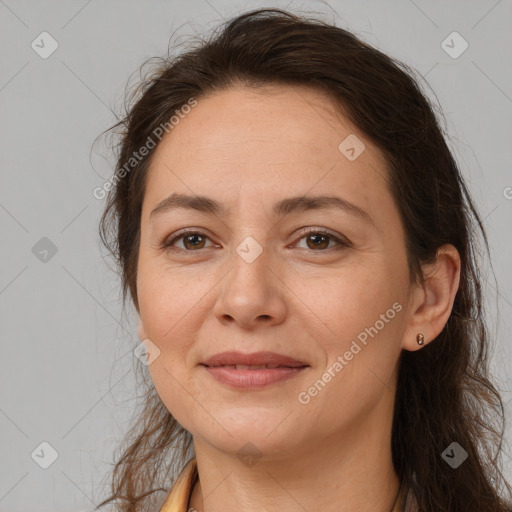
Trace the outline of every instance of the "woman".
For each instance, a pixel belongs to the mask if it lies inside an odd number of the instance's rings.
[[[138,334],[146,349],[145,365],[151,376],[143,411],[127,437],[124,452],[114,469],[112,495],[99,506],[118,499],[117,510],[212,511],[224,510],[391,511],[506,511],[510,507],[500,495],[501,485],[512,491],[501,475],[496,457],[502,437],[503,402],[487,376],[487,337],[482,308],[481,286],[474,246],[478,228],[488,244],[479,218],[432,108],[406,67],[339,28],[279,10],[258,10],[237,17],[216,34],[179,57],[165,62],[142,87],[124,119],[118,164],[99,231],[105,244],[117,257],[122,276],[124,301],[129,293],[140,318]],[[175,473],[181,474],[169,493]]]

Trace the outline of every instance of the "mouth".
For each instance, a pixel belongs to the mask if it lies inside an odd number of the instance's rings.
[[[200,364],[210,367],[228,366],[241,367],[240,369],[259,369],[283,367],[298,368],[296,367],[309,366],[308,364],[288,356],[272,352],[261,352],[246,354],[234,351],[230,351],[216,354]]]
[[[203,365],[209,368],[226,368],[240,370],[262,370],[266,369],[285,368],[296,368],[300,366],[291,366],[272,364],[253,365],[237,364],[233,365]]]
[[[245,354],[238,352],[224,352],[210,358],[200,365],[204,367],[212,377],[223,384],[235,389],[255,389],[265,387],[280,382],[290,380],[311,366],[307,364],[290,357],[270,352],[262,352],[250,354]]]

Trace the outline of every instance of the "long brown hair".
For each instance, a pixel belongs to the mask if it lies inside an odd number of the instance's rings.
[[[129,294],[138,312],[136,281],[141,213],[147,170],[154,149],[127,169],[130,159],[183,105],[234,85],[253,87],[275,84],[312,86],[329,94],[333,101],[381,151],[389,164],[389,186],[398,206],[405,231],[411,281],[422,282],[421,264],[435,261],[437,249],[444,244],[454,245],[461,257],[461,281],[449,320],[440,335],[426,347],[415,352],[401,351],[392,434],[392,451],[395,470],[417,502],[420,512],[503,512],[510,506],[500,494],[504,487],[510,496],[512,490],[500,471],[504,430],[504,407],[499,393],[488,378],[489,336],[483,308],[483,280],[478,270],[481,248],[490,253],[484,228],[436,116],[440,110],[424,95],[413,70],[358,39],[353,34],[324,21],[301,16],[275,8],[248,12],[228,21],[207,39],[201,39],[180,55],[164,59],[130,96],[124,118],[112,128],[120,129],[116,172],[100,223],[100,239],[116,259],[121,275],[124,305]],[[191,448],[191,435],[180,426],[161,401],[148,381],[142,409],[136,414],[112,476],[112,495],[97,508],[117,499],[116,511],[148,510],[156,495],[162,500],[173,484],[169,475],[182,469]],[[454,441],[468,452],[467,461],[453,470],[440,455]]]

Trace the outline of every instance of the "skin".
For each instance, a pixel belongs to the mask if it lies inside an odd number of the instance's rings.
[[[423,269],[429,277],[422,287],[409,281],[403,228],[397,208],[386,183],[387,169],[382,153],[319,91],[306,87],[271,86],[257,91],[239,86],[203,98],[159,143],[150,166],[142,211],[137,285],[140,340],[149,339],[161,352],[148,367],[159,395],[173,416],[192,434],[200,479],[189,504],[199,512],[257,511],[390,512],[400,486],[393,467],[390,443],[398,360],[401,350],[419,350],[416,333],[424,333],[425,346],[441,332],[449,317],[459,282],[460,262],[456,249],[444,245],[435,263]],[[295,378],[258,390],[234,390],[216,381],[198,363],[226,349],[250,353],[267,349],[305,362],[311,366]],[[366,210],[373,223],[339,210],[313,210],[275,218],[271,206],[283,198],[304,195],[337,195]],[[305,405],[298,401],[298,394],[310,388],[365,329],[373,325],[397,302],[403,307],[359,352]],[[179,208],[150,218],[150,212],[163,199],[173,193],[210,196],[230,209],[228,215],[215,215]],[[365,143],[365,150],[351,162],[337,148],[351,133]],[[263,252],[250,264],[235,249],[248,236],[256,240]],[[183,228],[198,229],[204,238],[174,241],[175,253],[160,246]],[[315,246],[315,234],[302,233],[304,227],[324,228],[351,245],[339,247],[330,237]],[[255,465],[246,464],[236,454],[249,441],[260,458]],[[190,253],[196,243],[197,254]]]

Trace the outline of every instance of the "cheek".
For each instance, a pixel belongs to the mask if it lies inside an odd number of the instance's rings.
[[[393,386],[392,381],[400,351],[400,344],[404,310],[400,293],[386,277],[386,273],[368,273],[360,271],[338,279],[322,293],[318,290],[307,297],[316,305],[315,310],[321,319],[322,331],[326,335],[315,337],[326,358],[325,364],[319,367],[303,389],[301,399],[306,411],[324,425],[327,431],[334,431],[342,424],[348,421],[363,421],[381,401]]]
[[[201,390],[195,381],[184,370],[182,364],[173,364],[173,355],[166,351],[149,366],[150,375],[158,395],[168,410],[178,422],[182,426],[191,433],[195,433],[196,418],[203,418],[206,424],[209,419],[208,415],[205,419],[204,408],[200,405],[208,402],[202,399],[198,399],[201,395]],[[209,425],[212,431],[215,425]]]
[[[201,309],[201,303],[200,299],[205,297],[211,287],[205,276],[201,278],[193,276],[184,269],[173,269],[165,268],[165,264],[154,262],[146,264],[142,261],[139,265],[138,274],[138,291],[140,315],[143,321],[147,337],[166,346],[168,340],[179,338],[184,339],[183,330],[189,323],[190,315],[196,315]],[[173,342],[173,346],[180,347],[179,340],[177,340],[177,345]]]
[[[391,332],[391,324],[398,324],[401,316],[397,310],[401,304],[403,291],[390,268],[380,262],[371,262],[366,265],[352,266],[348,269],[310,279],[298,278],[294,284],[297,295],[304,298],[304,312],[309,311],[308,315],[318,326],[318,334],[325,348],[330,352],[342,349],[361,333],[377,324],[377,330],[382,334]]]
[[[348,417],[358,417],[368,413],[381,399],[386,390],[393,387],[391,382],[399,355],[405,308],[402,297],[403,291],[389,267],[375,265],[370,268],[353,268],[349,275],[341,275],[331,281],[328,287],[311,292],[308,299],[313,301],[325,327],[321,331],[328,334],[316,338],[326,357],[325,365],[319,368],[309,384],[311,392],[303,399],[310,399],[313,410],[334,426]]]
[[[188,356],[202,324],[200,317],[204,314],[201,299],[213,286],[205,280],[199,280],[187,274],[186,269],[174,269],[164,268],[165,264],[154,261],[146,261],[141,257],[138,272],[138,291],[140,315],[143,322],[145,334],[160,350],[159,355],[148,368],[158,393],[168,408],[173,411],[177,411],[177,420],[185,399],[184,395],[193,395],[198,392],[189,374],[191,361]]]

